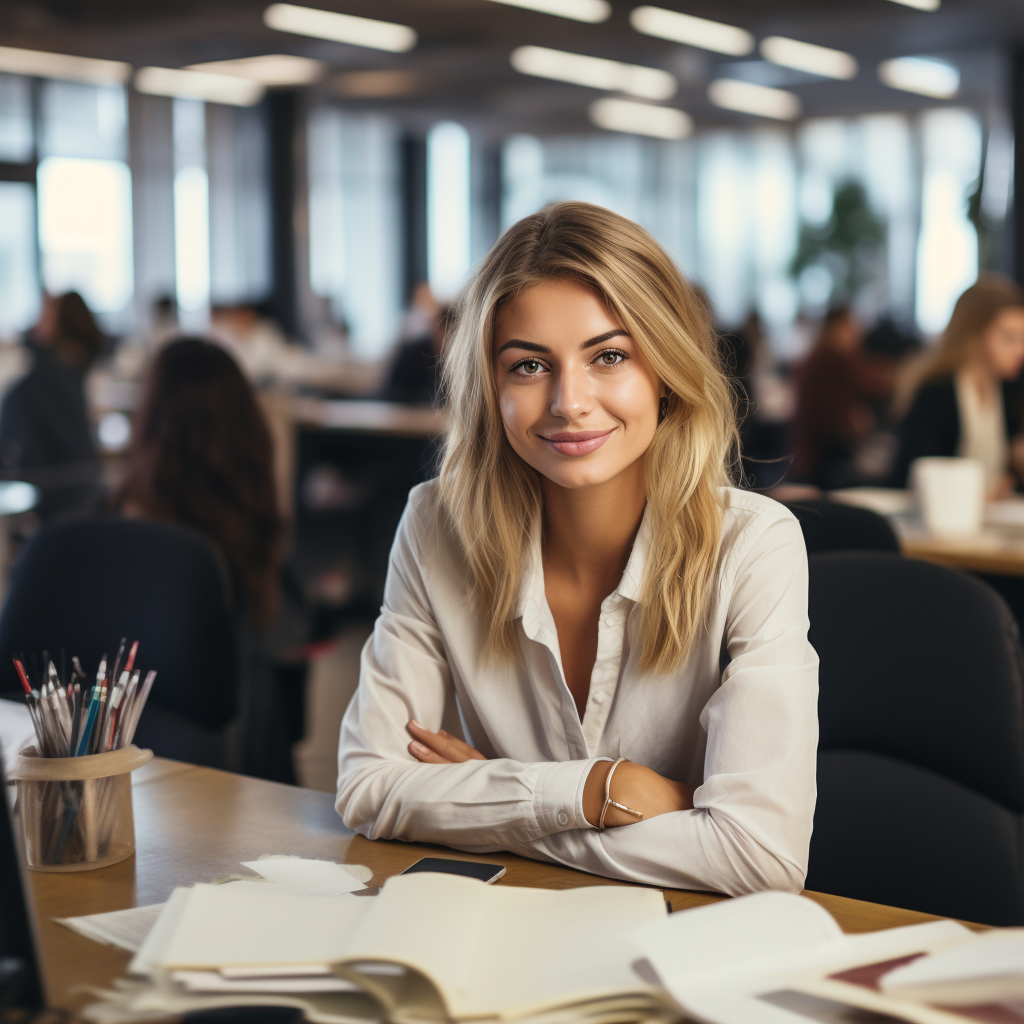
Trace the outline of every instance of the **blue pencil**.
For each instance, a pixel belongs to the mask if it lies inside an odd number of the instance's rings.
[[[93,692],[86,723],[81,736],[75,756],[80,756],[84,755],[88,748],[90,737],[96,721],[100,705],[100,687],[93,687]]]

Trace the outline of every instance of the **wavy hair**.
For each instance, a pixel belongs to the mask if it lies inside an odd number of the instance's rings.
[[[538,473],[516,454],[506,437],[497,397],[493,335],[497,310],[527,288],[553,278],[569,276],[598,291],[669,392],[667,412],[645,454],[644,480],[652,539],[641,595],[643,642],[641,668],[663,674],[681,664],[704,625],[716,574],[722,519],[721,486],[729,483],[738,447],[733,393],[721,368],[717,339],[705,304],[660,246],[640,226],[597,205],[560,201],[510,227],[484,259],[460,299],[455,328],[450,332],[443,365],[444,396],[450,419],[439,479],[439,499],[465,554],[473,584],[473,598],[485,621],[484,655],[514,658],[517,652],[514,618],[523,569],[523,555],[543,506]]]

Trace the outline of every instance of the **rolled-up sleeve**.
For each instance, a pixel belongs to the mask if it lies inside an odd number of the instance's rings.
[[[541,837],[513,850],[597,873],[656,885],[715,891],[735,895],[770,889],[799,891],[804,884],[816,793],[817,703],[818,658],[807,639],[807,556],[799,525],[789,516],[776,518],[723,569],[723,586],[732,588],[724,637],[729,660],[719,687],[703,708],[700,721],[707,734],[704,782],[694,793],[694,808],[602,832],[577,830]]]
[[[362,652],[359,685],[342,723],[339,751],[339,774],[336,806],[346,825],[371,838],[434,842],[470,849],[512,849],[556,832],[590,829],[581,809],[585,778],[597,759],[525,763],[505,758],[439,765],[419,763],[408,751],[407,721],[414,719],[433,731],[441,727],[446,707],[456,699],[444,642],[431,606],[413,506],[403,516],[391,554],[382,612]]]

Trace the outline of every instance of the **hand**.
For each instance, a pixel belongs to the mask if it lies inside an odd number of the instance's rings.
[[[445,731],[432,732],[414,719],[407,723],[407,730],[414,739],[408,746],[409,753],[420,762],[439,764],[461,763],[470,760],[486,760],[483,754],[468,744]]]
[[[644,814],[644,820],[669,812],[692,809],[693,790],[688,786],[663,777],[645,766],[626,761],[618,765],[612,778],[611,793],[612,799]],[[592,768],[585,784],[583,800],[584,815],[593,826],[598,824],[604,801],[604,785],[613,762],[601,761]],[[637,818],[610,806],[605,819],[605,827],[614,827],[636,823]]]

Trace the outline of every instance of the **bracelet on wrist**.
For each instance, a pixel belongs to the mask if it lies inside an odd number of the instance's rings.
[[[609,808],[614,807],[633,816],[639,821],[643,819],[643,812],[635,810],[612,799],[610,794],[612,777],[619,765],[628,759],[621,757],[614,761],[606,776],[604,788],[604,800],[597,827],[602,830],[605,828],[605,819]]]

